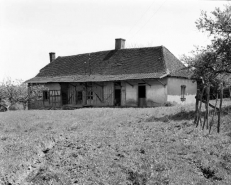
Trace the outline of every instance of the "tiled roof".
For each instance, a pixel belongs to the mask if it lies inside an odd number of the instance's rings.
[[[104,51],[82,54],[71,56],[59,57],[40,70],[39,74],[35,77],[27,81],[27,83],[35,83],[58,82],[80,82],[103,81],[124,80],[133,79],[137,79],[160,78],[167,75],[171,75],[171,73],[178,74],[178,73],[174,73],[178,70],[185,67],[169,50],[162,46],[157,47],[137,48]],[[179,74],[179,77],[186,77],[187,76]]]

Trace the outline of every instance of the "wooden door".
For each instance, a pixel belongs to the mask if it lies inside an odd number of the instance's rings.
[[[81,91],[76,91],[76,104],[78,105],[82,105],[83,103],[83,92]]]

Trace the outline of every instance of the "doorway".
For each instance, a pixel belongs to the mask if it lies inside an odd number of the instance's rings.
[[[114,105],[117,106],[121,106],[121,89],[115,89],[115,98]]]
[[[76,104],[78,105],[82,105],[83,101],[83,96],[82,91],[76,91]]]
[[[114,106],[121,106],[121,82],[114,82]]]
[[[138,88],[138,106],[141,107],[145,107],[146,105],[146,86],[144,85],[139,85]]]

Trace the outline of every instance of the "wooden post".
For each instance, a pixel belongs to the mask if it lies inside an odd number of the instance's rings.
[[[208,84],[206,91],[207,102],[206,107],[206,129],[210,128],[209,127],[209,121],[208,123],[209,119],[209,107],[210,93],[210,84]]]
[[[200,96],[200,103],[198,111],[197,119],[196,123],[196,127],[198,127],[199,121],[201,120],[200,115],[201,117],[201,109],[203,96],[205,88],[204,86]]]
[[[222,106],[223,96],[223,83],[221,83],[220,98],[220,105],[219,107],[218,118],[217,131],[219,134],[220,130],[220,122],[222,110]]]
[[[28,101],[27,106],[28,104],[28,110],[32,109],[31,108],[31,104],[29,103],[31,103],[30,96],[31,91],[30,93],[31,90],[31,86],[29,82],[28,85]]]
[[[84,85],[83,98],[83,105],[87,105],[87,84],[85,81]]]
[[[229,86],[229,94],[231,100],[231,86]]]
[[[200,91],[201,90],[197,89],[197,93],[195,99],[196,97],[195,111],[195,116],[194,123],[196,124],[198,113],[199,99],[199,95]]]
[[[211,129],[213,125],[214,121],[214,116],[216,115],[217,107],[218,95],[218,91],[216,95],[216,100],[214,110],[211,121],[210,120],[209,131],[210,134],[211,130]]]
[[[208,130],[208,123],[209,109],[209,100],[210,96],[209,98],[210,89],[209,85],[207,85],[206,90],[206,99],[205,106],[206,112],[205,110],[204,120],[202,128],[203,130],[206,123],[206,127]]]

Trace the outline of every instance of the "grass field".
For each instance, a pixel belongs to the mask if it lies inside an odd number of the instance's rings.
[[[13,111],[0,113],[0,184],[44,185],[53,184],[61,185],[68,184],[109,184],[158,185],[171,184],[181,185],[195,184],[200,185],[215,184],[231,184],[231,132],[230,115],[223,115],[221,133],[217,134],[215,128],[210,136],[207,130],[203,131],[193,125],[193,112],[194,106],[186,106],[185,112],[181,112],[181,107],[173,107],[145,108],[128,108],[124,109],[114,108],[93,108],[73,110],[50,110],[28,111]]]

